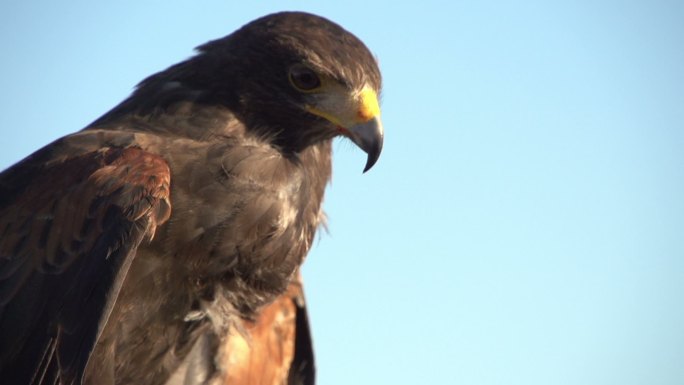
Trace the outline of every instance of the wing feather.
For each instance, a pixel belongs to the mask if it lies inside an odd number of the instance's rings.
[[[314,376],[315,372],[312,343],[301,280],[298,275],[290,284],[287,291],[270,304],[263,308],[256,319],[246,323],[243,333],[233,332],[226,340],[226,356],[223,360],[226,367],[227,375],[224,379],[224,385],[314,385]]]
[[[166,160],[135,147],[105,149],[72,156],[55,156],[49,146],[0,174],[0,341],[0,376],[6,384],[78,384],[97,337],[106,322],[126,272],[141,241],[146,237],[151,238],[156,227],[168,219],[171,207],[169,202],[170,174]]]

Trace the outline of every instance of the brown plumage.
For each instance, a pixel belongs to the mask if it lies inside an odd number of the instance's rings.
[[[368,153],[367,171],[376,161],[383,146],[377,99],[382,84],[375,60],[361,41],[331,21],[305,13],[278,13],[257,20],[226,37],[200,46],[198,55],[144,80],[132,96],[83,130],[57,140],[0,174],[0,378],[3,384],[186,384],[313,384],[313,357],[300,280],[294,279],[322,219],[321,202],[331,171],[331,138],[343,134]]]
[[[256,319],[245,323],[243,333],[233,333],[224,344],[229,353],[227,374],[223,381],[225,385],[239,384],[244,385],[283,384],[307,384],[313,382],[314,368],[312,347],[301,281],[298,277],[290,283],[287,291],[273,302],[261,309]]]

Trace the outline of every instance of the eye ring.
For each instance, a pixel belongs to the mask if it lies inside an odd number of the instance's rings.
[[[293,87],[300,91],[305,92],[310,92],[320,88],[321,84],[320,78],[318,76],[313,70],[305,66],[300,65],[296,65],[291,67],[289,71],[289,80]]]

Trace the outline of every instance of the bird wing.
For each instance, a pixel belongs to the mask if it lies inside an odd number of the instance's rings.
[[[313,350],[301,279],[297,278],[290,283],[287,291],[270,304],[264,307],[254,321],[245,323],[245,330],[241,333],[234,333],[224,342],[226,354],[224,360],[227,367],[227,375],[223,383],[227,385],[314,385],[315,373]]]
[[[170,186],[170,171],[165,159],[136,147],[103,149],[71,155],[50,145],[0,174],[0,342],[0,377],[5,384],[79,384],[93,346],[106,322],[137,248],[144,239],[153,237],[156,226],[167,220],[170,214],[169,190]]]
[[[295,306],[296,313],[295,324],[295,344],[294,356],[289,368],[288,379],[288,385],[315,385],[315,365],[312,338],[303,290],[300,277],[298,281],[291,284],[288,293],[294,290],[295,295],[290,297]]]

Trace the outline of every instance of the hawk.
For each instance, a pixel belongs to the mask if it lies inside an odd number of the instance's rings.
[[[196,55],[142,81],[130,97],[82,130],[51,143],[0,174],[0,374],[3,384],[144,384],[155,385],[236,384],[313,384],[313,358],[298,270],[323,219],[321,207],[325,187],[331,177],[331,140],[339,135],[350,139],[368,155],[364,172],[377,163],[384,137],[378,100],[382,79],[375,58],[357,37],[326,18],[299,12],[283,12],[259,18],[225,37],[200,46]]]

